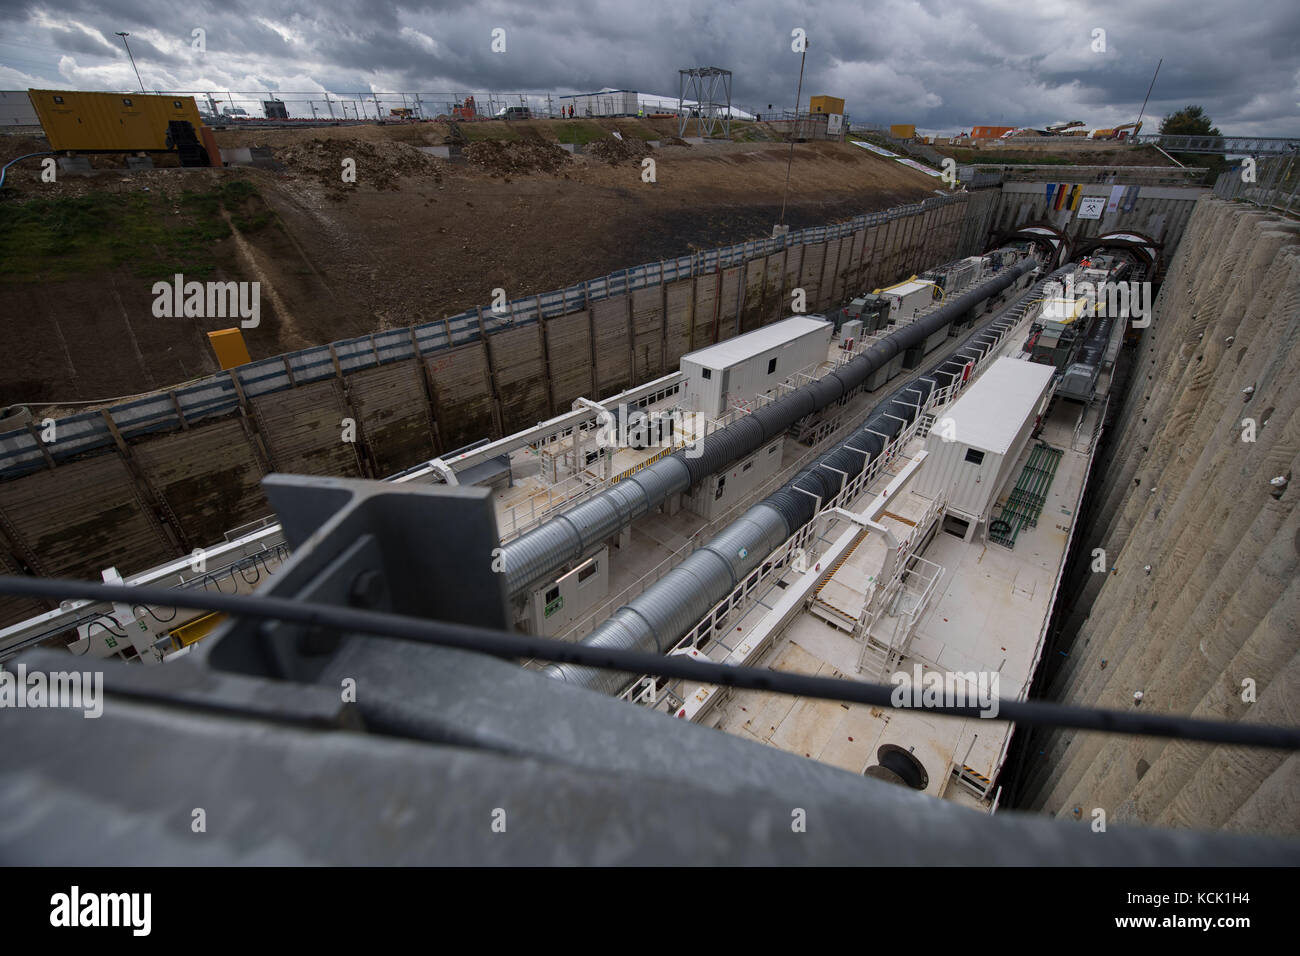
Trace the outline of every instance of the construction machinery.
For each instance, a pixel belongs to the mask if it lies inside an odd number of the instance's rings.
[[[1098,129],[1093,132],[1091,138],[1098,140],[1122,140],[1131,139],[1137,136],[1142,124],[1139,122],[1124,124],[1111,129]]]
[[[477,110],[473,96],[466,96],[463,102],[454,104],[452,110],[452,114],[456,119],[473,120],[477,118]]]

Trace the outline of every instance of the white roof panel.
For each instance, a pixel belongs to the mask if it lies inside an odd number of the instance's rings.
[[[904,297],[925,289],[933,294],[934,283],[927,280],[914,280],[905,281],[883,289],[881,293],[898,297]]]
[[[829,328],[830,323],[823,320],[796,316],[682,356],[683,361],[687,360],[712,369],[719,369],[732,367],[756,355],[788,344],[813,332]]]
[[[1004,357],[999,359],[973,383],[941,417],[953,420],[952,437],[959,443],[996,454],[1006,454],[1019,430],[1048,388],[1055,370],[1054,366]]]

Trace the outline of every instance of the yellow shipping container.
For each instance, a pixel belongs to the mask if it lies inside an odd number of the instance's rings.
[[[193,96],[175,96],[138,93],[106,93],[31,89],[28,94],[53,151],[165,151],[168,123],[175,120],[189,121],[198,137],[203,126]]]
[[[810,98],[810,112],[817,114],[843,114],[845,101],[841,98],[826,96],[815,96]]]
[[[899,139],[913,139],[916,135],[916,126],[913,124],[898,124],[890,126],[890,134],[892,138]]]

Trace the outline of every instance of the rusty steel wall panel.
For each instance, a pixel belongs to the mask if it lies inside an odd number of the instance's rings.
[[[438,412],[437,424],[446,450],[450,451],[494,434],[493,401],[489,384],[488,369],[484,345],[476,343],[437,353],[425,359],[433,385]]]
[[[500,331],[492,335],[490,341],[494,373],[501,406],[504,431],[509,433],[534,424],[547,415],[548,403],[545,369],[537,328],[532,324],[522,327]]]
[[[714,323],[720,277],[716,272],[705,275],[697,276],[695,282],[694,307],[694,317],[692,327],[691,351],[698,350],[713,343],[714,339]]]
[[[403,360],[375,368],[352,372],[345,379],[350,403],[358,415],[365,444],[377,471],[377,477],[384,477],[399,472],[416,463],[433,457],[436,453],[430,408],[421,367],[416,360]]]
[[[685,279],[668,284],[665,290],[667,304],[666,325],[666,342],[665,371],[676,370],[679,366],[680,357],[690,351],[691,327],[693,308],[694,280]]]
[[[657,285],[645,289],[635,290],[632,294],[632,355],[634,364],[632,377],[633,385],[661,376],[664,372],[664,336],[663,289]]]
[[[744,266],[744,293],[740,319],[740,329],[742,333],[752,331],[763,325],[763,304],[765,259],[753,259]]]
[[[102,569],[113,566],[124,574],[135,573],[179,555],[146,502],[143,491],[134,482],[123,460],[115,453],[61,464],[55,469],[38,472],[0,484],[0,519],[20,558],[38,574],[99,580]]]
[[[263,470],[239,418],[227,418],[182,432],[141,440],[131,445],[131,454],[141,473],[176,517],[186,538],[192,546],[203,547],[222,540],[227,531],[272,512],[260,486]]]
[[[582,311],[546,321],[547,346],[550,357],[552,381],[557,412],[568,408],[574,399],[594,393],[589,312]]]
[[[595,340],[595,355],[598,390],[598,398],[603,398],[632,386],[629,359],[628,305],[627,296],[618,296],[592,303],[591,309]]]
[[[344,401],[341,385],[336,378],[296,387],[291,390],[253,398],[251,402],[260,432],[266,442],[274,468],[277,472],[342,477],[363,477],[355,442],[344,441],[344,419],[355,417]],[[356,429],[356,441],[361,441],[361,430]]]

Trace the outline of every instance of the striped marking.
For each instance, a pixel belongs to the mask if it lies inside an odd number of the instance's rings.
[[[868,536],[864,533],[860,532],[857,538],[841,557],[817,585],[814,591],[815,598],[825,586],[834,576],[853,553],[861,542]]]

